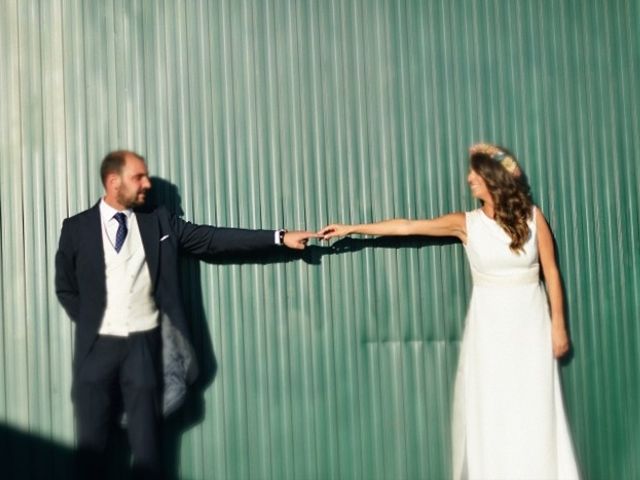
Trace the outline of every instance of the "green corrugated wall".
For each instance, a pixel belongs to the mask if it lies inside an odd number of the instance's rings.
[[[67,477],[74,436],[69,392],[73,328],[54,297],[53,261],[62,219],[92,205],[100,196],[99,161],[108,150],[127,147],[146,155],[151,172],[165,181],[165,190],[191,220],[229,226],[317,229],[329,221],[360,222],[395,216],[419,218],[475,207],[465,184],[467,146],[482,139],[511,146],[528,172],[534,193],[556,235],[575,353],[561,371],[567,407],[580,465],[586,479],[640,479],[640,174],[640,2],[636,0],[201,0],[0,0],[0,318],[0,441],[2,478]],[[172,420],[166,435],[168,473],[183,479],[443,479],[449,477],[449,410],[460,337],[471,284],[461,245],[449,242],[352,240],[331,249],[317,244],[302,256],[271,255],[267,259],[184,265],[186,294],[206,375],[183,415]]]

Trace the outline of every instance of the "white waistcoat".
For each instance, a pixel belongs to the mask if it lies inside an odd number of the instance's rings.
[[[129,333],[150,330],[158,325],[159,312],[152,295],[152,284],[141,238],[135,215],[131,216],[128,234],[119,253],[113,248],[104,228],[102,230],[105,259],[106,275],[107,304],[102,321],[99,333],[105,335],[127,336]]]

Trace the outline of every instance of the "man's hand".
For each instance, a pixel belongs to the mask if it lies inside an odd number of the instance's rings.
[[[303,250],[306,246],[309,239],[313,238],[317,238],[320,236],[314,232],[304,231],[291,231],[285,233],[283,241],[284,246],[292,249]]]

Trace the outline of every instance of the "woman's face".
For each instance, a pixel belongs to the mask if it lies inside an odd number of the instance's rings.
[[[476,198],[485,201],[491,201],[491,196],[486,184],[485,180],[476,172],[472,169],[470,169],[467,179],[472,195]]]

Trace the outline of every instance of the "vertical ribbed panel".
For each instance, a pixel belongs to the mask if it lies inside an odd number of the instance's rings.
[[[254,228],[319,228],[329,221],[362,222],[396,216],[422,218],[474,207],[466,186],[466,147],[478,140],[496,141],[514,149],[529,176],[535,196],[554,229],[567,296],[567,311],[576,352],[562,371],[567,409],[584,478],[640,478],[640,214],[638,156],[640,149],[640,4],[635,0],[512,1],[360,0],[293,1],[283,0],[159,1],[1,0],[0,31],[0,236],[0,353],[0,448],[7,477],[33,475],[67,476],[67,453],[74,441],[70,391],[73,330],[53,294],[53,261],[62,219],[92,205],[100,197],[99,161],[108,150],[130,147],[146,156],[152,173],[176,186],[185,217],[197,222]],[[180,478],[275,479],[441,479],[450,475],[449,423],[452,387],[470,283],[461,245],[448,243],[352,241],[335,250],[313,247],[301,260],[273,258],[275,263],[185,264],[183,283],[199,352],[204,355],[204,395],[167,429],[167,463]],[[37,439],[39,447],[20,447],[17,438]]]

